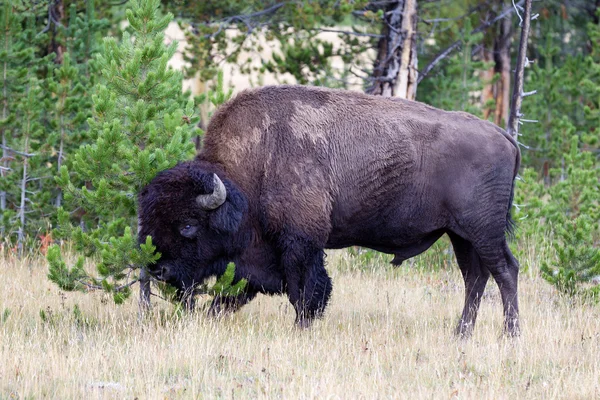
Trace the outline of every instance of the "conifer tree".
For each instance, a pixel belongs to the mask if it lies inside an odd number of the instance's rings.
[[[557,242],[557,264],[543,261],[540,274],[549,282],[556,286],[559,291],[572,296],[579,295],[596,297],[600,292],[600,282],[596,281],[600,278],[600,249],[597,245],[600,234],[598,223],[600,212],[598,208],[600,201],[600,170],[592,152],[579,150],[579,136],[572,136],[570,152],[565,155],[567,168],[564,177],[556,184],[548,189],[549,201],[540,208],[538,218],[544,218],[552,223],[555,230],[555,238]],[[553,174],[563,174],[562,170],[556,169]]]
[[[2,217],[0,224],[4,239],[15,245],[19,256],[23,255],[27,247],[25,241],[34,236],[46,222],[44,208],[46,193],[41,189],[42,181],[47,174],[41,149],[45,139],[42,129],[42,117],[45,111],[45,103],[41,87],[44,71],[48,70],[51,56],[42,57],[35,51],[46,41],[46,36],[37,29],[35,12],[23,7],[20,3],[6,2],[2,7],[2,24],[4,28],[3,48],[0,52],[0,63],[2,67],[2,79],[3,115],[0,125],[2,132],[2,172],[3,178],[0,182],[0,202]]]
[[[19,177],[18,203],[16,216],[17,242],[18,256],[22,257],[25,251],[26,227],[28,220],[26,216],[32,209],[41,207],[36,197],[41,193],[32,190],[30,183],[36,179],[35,171],[39,171],[42,158],[39,152],[41,144],[44,140],[43,130],[40,122],[41,106],[41,88],[37,79],[28,74],[29,80],[26,85],[26,92],[18,107],[18,114],[21,119],[21,123],[17,133],[17,138],[13,142],[13,153],[22,159],[15,171]]]
[[[62,166],[57,181],[64,193],[64,199],[70,210],[83,210],[82,225],[74,226],[67,211],[59,209],[57,235],[73,239],[78,251],[96,260],[98,277],[90,277],[83,268],[83,255],[71,269],[63,262],[59,247],[49,248],[48,257],[50,265],[49,277],[66,291],[86,287],[100,287],[113,294],[116,301],[123,301],[130,292],[130,286],[136,281],[139,267],[153,262],[160,256],[155,254],[150,238],[142,246],[137,246],[137,194],[158,172],[192,156],[195,149],[191,140],[198,119],[194,114],[194,103],[182,95],[182,75],[166,65],[176,50],[176,43],[165,45],[163,32],[172,18],[171,13],[160,17],[158,0],[139,0],[132,3],[126,14],[129,26],[119,43],[113,38],[106,38],[97,60],[102,76],[93,96],[93,116],[88,122],[93,143],[81,147],[72,157],[70,167]],[[76,182],[86,182],[82,187],[77,187]]]
[[[0,21],[3,34],[0,38],[0,76],[2,80],[2,86],[0,94],[2,98],[2,113],[0,117],[0,126],[2,153],[0,168],[0,212],[2,216],[0,223],[0,232],[3,233],[11,229],[9,220],[14,217],[14,213],[9,204],[14,201],[12,194],[15,183],[15,174],[10,173],[15,156],[11,149],[12,140],[17,121],[17,106],[26,86],[28,66],[34,58],[34,49],[28,45],[25,40],[22,25],[24,19],[23,15],[19,13],[11,0],[6,0],[0,10]]]
[[[48,80],[48,90],[53,96],[52,125],[54,132],[48,137],[47,144],[51,145],[56,152],[56,174],[60,171],[65,159],[67,148],[72,148],[83,142],[85,135],[84,123],[89,116],[88,111],[92,107],[85,93],[85,88],[80,79],[76,65],[72,65],[70,52],[65,52],[62,64],[54,70],[54,76]],[[57,208],[62,205],[62,192],[58,191],[55,196],[54,203]]]
[[[66,44],[66,50],[70,55],[73,65],[78,68],[80,75],[87,80],[94,79],[96,70],[93,55],[100,49],[102,38],[108,30],[109,26],[107,19],[96,17],[95,1],[85,1],[85,12],[77,12],[76,4],[71,4],[69,11],[69,22],[63,33]]]
[[[70,5],[68,12],[68,24],[59,27],[55,40],[60,42],[65,49],[62,58],[62,62],[55,67],[52,74],[46,79],[45,93],[51,98],[47,108],[47,117],[51,131],[48,136],[44,150],[49,165],[58,173],[70,154],[75,152],[77,148],[88,141],[87,127],[87,119],[91,116],[92,104],[90,92],[99,74],[96,61],[93,57],[100,49],[102,33],[108,31],[108,20],[96,18],[95,1],[86,1],[84,10],[78,11],[75,2]],[[51,198],[47,203],[57,208],[62,205],[62,193],[52,180],[52,185],[48,184],[44,189]],[[49,209],[47,213],[53,216],[55,209]]]

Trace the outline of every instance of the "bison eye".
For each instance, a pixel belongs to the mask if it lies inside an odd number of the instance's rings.
[[[190,223],[185,223],[187,224],[181,226],[180,229],[180,234],[185,237],[190,238],[194,237],[197,231],[197,227],[196,224]]]

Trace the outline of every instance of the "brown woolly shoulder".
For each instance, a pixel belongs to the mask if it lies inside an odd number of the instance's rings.
[[[243,104],[249,101],[256,97],[256,93],[262,88],[249,88],[251,89],[246,89],[236,95],[228,101],[217,108],[217,109],[212,116],[209,122],[206,133],[207,135],[211,132],[216,130],[220,130],[220,128],[223,124],[225,119],[230,115],[230,111],[241,105],[243,108]]]

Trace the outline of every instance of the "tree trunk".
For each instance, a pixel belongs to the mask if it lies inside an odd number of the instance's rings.
[[[482,56],[483,61],[493,63],[492,67],[484,72],[483,77],[485,84],[482,94],[482,104],[484,108],[483,116],[485,120],[492,116],[495,124],[502,126],[508,121],[508,115],[510,103],[510,73],[511,69],[510,62],[511,28],[511,17],[505,16],[494,30],[488,33],[493,36],[487,38],[483,47]],[[497,9],[501,10],[506,8],[512,6],[512,3],[502,0],[498,0]],[[485,106],[493,99],[494,107]],[[496,73],[499,77],[495,82],[491,82]]]
[[[139,282],[140,286],[139,295],[139,314],[140,320],[150,310],[151,304],[151,278],[146,269],[143,265],[140,268]],[[138,241],[142,225],[138,218]]]
[[[64,48],[63,44],[57,40],[58,33],[56,28],[57,24],[55,22],[52,31],[52,35],[50,43],[48,45],[48,52],[50,53],[54,52],[56,56],[54,62],[57,64],[62,64],[63,60]],[[56,0],[48,5],[49,9],[48,12],[55,20],[57,22],[64,25],[64,5],[62,0]]]
[[[417,0],[400,0],[392,3],[386,8],[384,15],[384,25],[382,31],[383,38],[379,41],[377,58],[374,63],[373,74],[373,84],[366,91],[367,93],[389,97],[400,97],[414,100],[416,96],[417,78],[416,30],[417,16]]]
[[[500,35],[498,36],[494,46],[495,50],[495,71],[499,74],[500,78],[496,83],[496,108],[494,120],[495,124],[499,126],[504,126],[507,122],[509,117],[510,99],[510,85],[511,81],[510,76],[511,67],[510,62],[511,26],[511,18],[507,16],[502,21],[500,25]]]
[[[26,211],[27,192],[28,170],[29,156],[25,155],[29,152],[29,131],[30,127],[28,120],[27,132],[27,136],[25,137],[23,165],[23,170],[21,184],[21,193],[19,211],[17,215],[20,223],[17,233],[17,241],[18,255],[19,259],[23,258],[24,254],[25,229],[26,221]]]
[[[507,128],[507,132],[515,138],[518,138],[518,131],[519,120],[522,115],[520,111],[523,97],[526,95],[536,93],[532,92],[527,94],[523,94],[523,83],[524,71],[526,60],[526,55],[527,45],[530,27],[531,15],[531,6],[532,0],[525,0],[525,6],[524,13],[522,17],[523,22],[522,23],[521,34],[515,72],[515,76],[512,97],[511,108]]]
[[[59,121],[60,127],[60,142],[58,155],[57,166],[57,175],[59,175],[62,164],[63,159],[65,134],[64,117],[63,111],[62,110]],[[62,191],[59,187],[57,196],[55,202],[55,207],[60,208],[62,204]],[[64,95],[61,100],[62,104],[61,105],[61,109],[65,108],[64,107],[65,99],[66,95]]]

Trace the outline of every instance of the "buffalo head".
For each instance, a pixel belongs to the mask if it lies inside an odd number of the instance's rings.
[[[233,182],[225,178],[224,174],[209,165],[192,160],[161,172],[139,193],[139,241],[144,242],[147,236],[151,236],[153,242],[161,256],[156,264],[148,267],[149,272],[158,279],[169,283],[182,291],[189,289],[210,276],[222,273],[227,263],[243,245],[244,235],[240,233],[248,207],[246,198]]]

